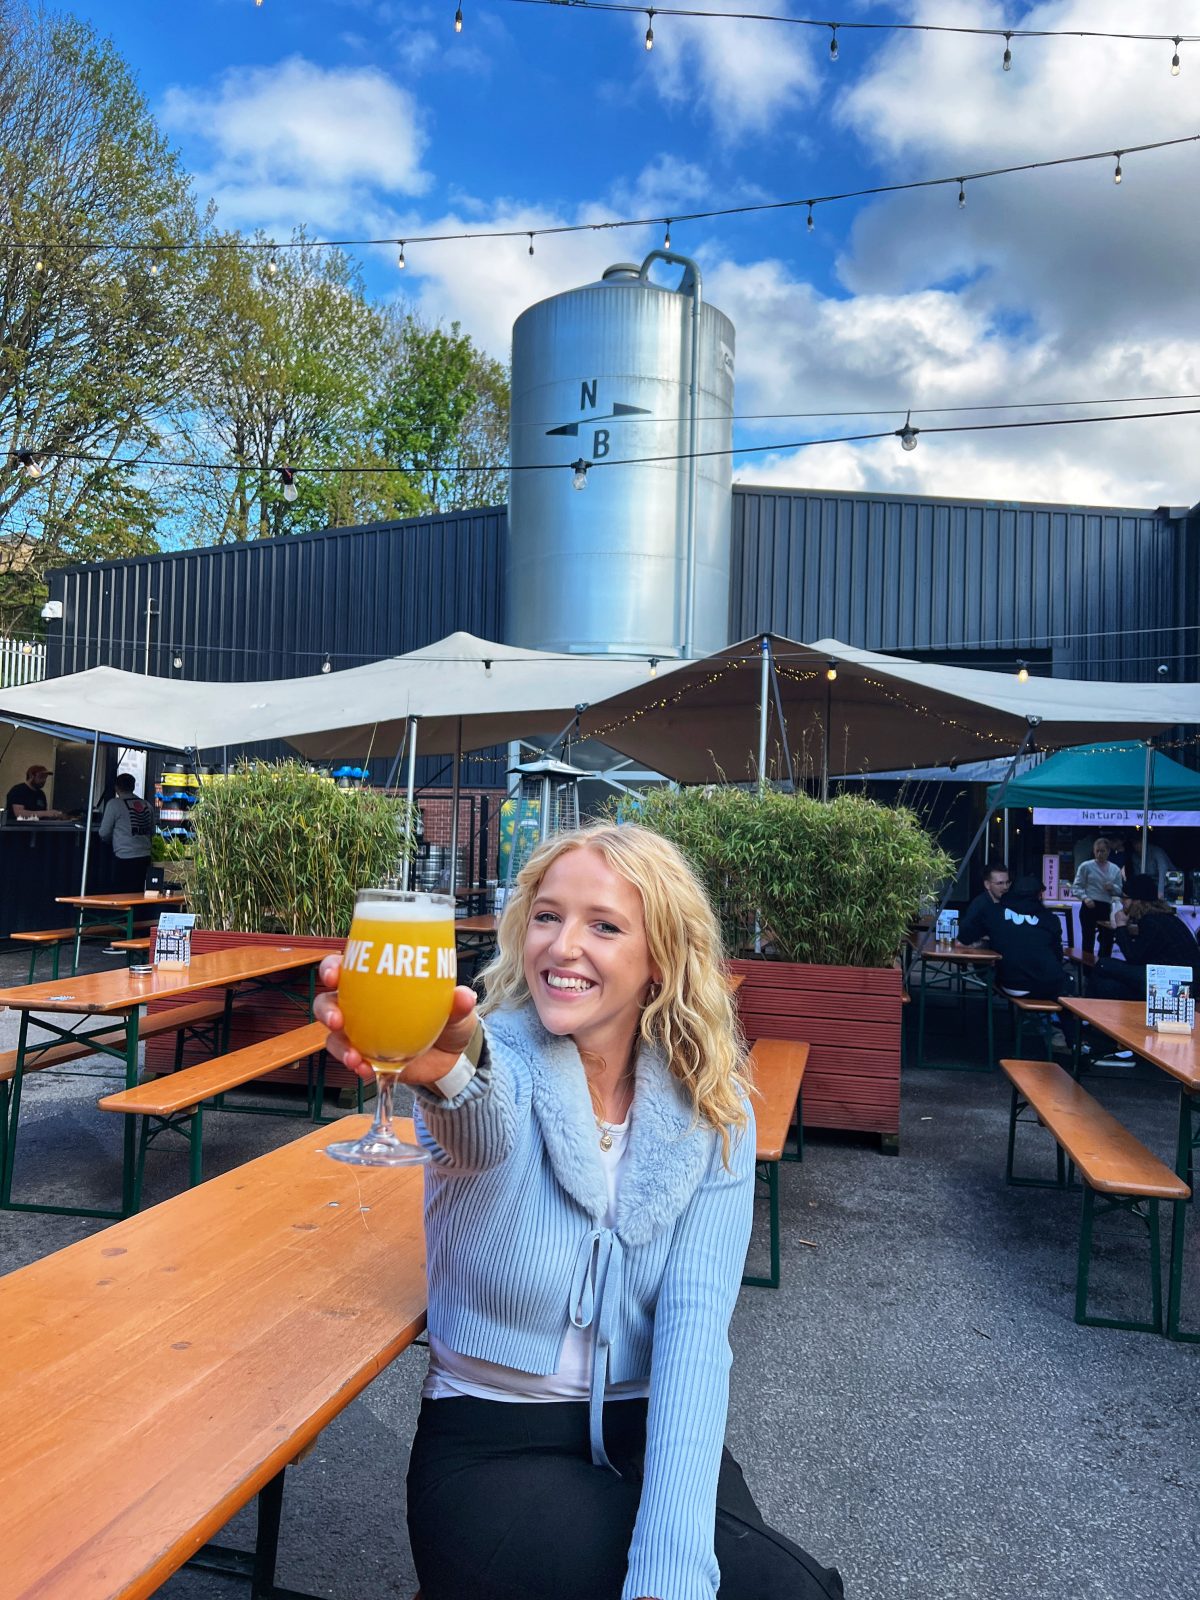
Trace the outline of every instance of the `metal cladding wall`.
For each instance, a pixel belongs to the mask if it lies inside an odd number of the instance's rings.
[[[50,629],[47,670],[52,676],[101,665],[157,675],[220,682],[303,676],[319,671],[327,652],[335,671],[418,648],[459,629],[498,639],[502,625],[504,577],[500,559],[505,508],[491,508],[66,569],[51,576],[51,595],[63,603],[64,621]],[[504,783],[504,761],[477,763],[469,781],[488,787]],[[445,759],[418,762],[421,783],[447,780]],[[259,754],[294,755],[282,744],[260,749]],[[372,762],[373,777],[380,778],[387,761]],[[147,626],[148,601],[158,608]]]
[[[806,643],[826,636],[872,650],[951,654],[962,665],[979,656],[1049,658],[1055,675],[1122,680],[1152,679],[1159,662],[1172,663],[1175,680],[1195,675],[1195,659],[1179,659],[1197,622],[1197,595],[1186,570],[1186,519],[1154,511],[776,490],[734,486],[731,638],[773,630]]]

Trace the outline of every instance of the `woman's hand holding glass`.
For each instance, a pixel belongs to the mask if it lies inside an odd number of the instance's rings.
[[[425,1053],[407,1062],[402,1075],[404,1083],[420,1086],[430,1086],[449,1073],[471,1040],[478,1024],[475,1014],[476,994],[470,987],[460,985],[454,989],[449,1019],[442,1033]],[[314,1017],[331,1031],[326,1047],[347,1069],[366,1082],[372,1081],[374,1070],[344,1031],[344,1018],[338,1003],[337,989],[342,965],[342,955],[329,955],[320,964],[319,975],[324,992],[318,994],[314,1004]]]

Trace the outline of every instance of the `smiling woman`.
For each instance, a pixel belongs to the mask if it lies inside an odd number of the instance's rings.
[[[642,827],[603,825],[552,839],[529,858],[505,907],[478,1025],[469,991],[459,990],[454,1020],[434,1049],[411,1066],[418,1136],[431,1156],[427,1180],[430,1363],[408,1477],[409,1532],[424,1600],[712,1600],[809,1600],[838,1600],[841,1580],[763,1523],[735,1461],[723,1447],[731,1356],[727,1328],[740,1283],[751,1220],[755,1139],[717,923],[698,880],[674,846]],[[553,1506],[570,1538],[546,1539],[546,1507]],[[343,1019],[328,995],[319,1012],[336,1029]],[[347,1041],[335,1033],[330,1046],[353,1064]]]

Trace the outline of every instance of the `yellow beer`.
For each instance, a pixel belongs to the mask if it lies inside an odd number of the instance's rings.
[[[395,1071],[431,1046],[447,1024],[456,980],[456,965],[453,905],[447,896],[396,893],[376,900],[368,891],[360,894],[344,953],[338,992],[347,1037],[378,1072]]]

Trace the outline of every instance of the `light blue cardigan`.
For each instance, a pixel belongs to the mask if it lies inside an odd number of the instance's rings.
[[[417,1136],[433,1158],[425,1173],[430,1330],[458,1353],[544,1376],[556,1370],[569,1319],[597,1330],[592,1395],[592,1459],[606,1466],[600,1422],[604,1383],[650,1378],[644,1480],[621,1600],[713,1600],[720,1581],[713,1546],[717,1481],[728,1403],[729,1323],[739,1287],[751,1227],[755,1144],[753,1122],[735,1138],[727,1172],[716,1132],[696,1123],[687,1096],[659,1052],[643,1047],[638,1054],[630,1135],[613,1229],[602,1226],[608,1198],[593,1113],[578,1052],[570,1039],[549,1035],[530,1006],[490,1014],[483,1025],[487,1044],[472,1082],[452,1101],[416,1091]]]

